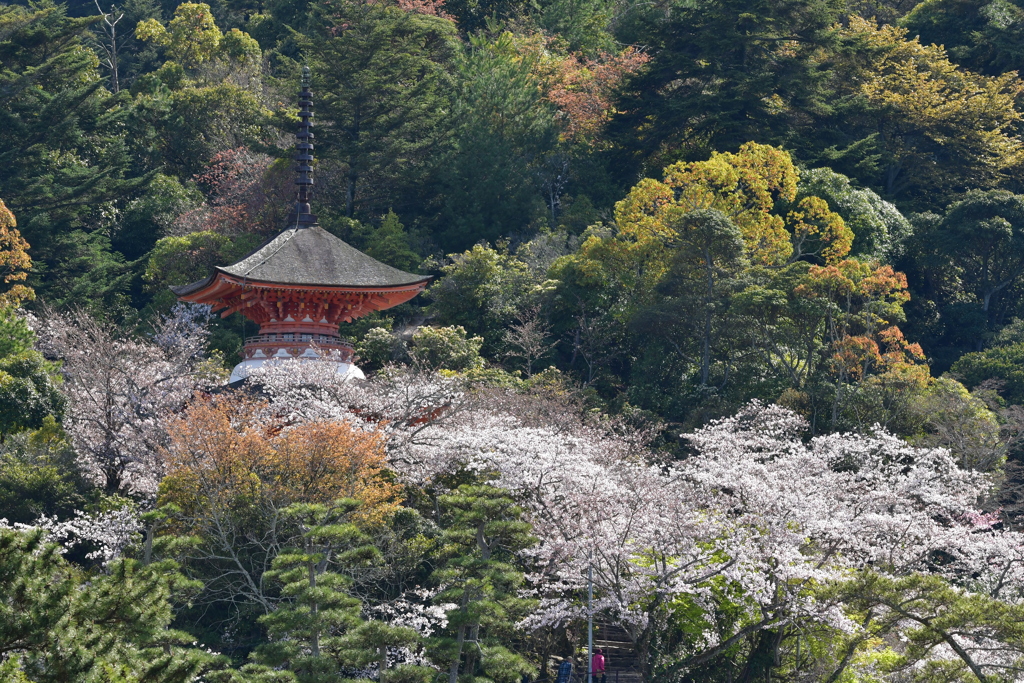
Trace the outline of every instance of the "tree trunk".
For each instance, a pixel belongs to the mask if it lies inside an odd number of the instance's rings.
[[[449,683],[457,683],[463,648],[465,640],[466,630],[466,624],[461,624],[458,629],[456,638],[457,648],[456,652],[451,664],[449,674]],[[469,600],[468,590],[464,591],[460,601],[462,613],[466,612]]]
[[[457,683],[464,640],[465,640],[465,625],[461,625],[458,630],[457,637],[457,650],[450,667],[449,678],[449,683]]]
[[[346,201],[346,217],[351,218],[353,217],[354,209],[354,201],[357,179],[357,175],[350,165],[350,169],[347,178]]]
[[[764,630],[757,633],[755,637],[755,643],[748,657],[739,679],[739,683],[752,683],[759,680],[768,681],[771,674],[771,670],[776,662],[777,652],[781,639],[782,631]]]
[[[318,629],[313,630],[311,644],[312,654],[315,658],[320,656],[320,633]],[[316,576],[314,563],[310,560],[308,570],[309,582],[311,591],[315,591],[316,587]],[[310,607],[310,613],[311,619],[314,623],[318,616],[318,603],[314,601]]]
[[[714,278],[712,257],[706,248],[704,254],[706,270],[707,284],[705,299],[705,316],[702,346],[701,372],[702,386],[707,386],[710,372],[710,341],[712,325],[712,306],[714,290]]]
[[[466,653],[466,658],[465,673],[470,676],[474,676],[478,657],[480,653],[479,646],[479,639],[480,623],[475,623],[470,626],[469,635],[470,648]]]

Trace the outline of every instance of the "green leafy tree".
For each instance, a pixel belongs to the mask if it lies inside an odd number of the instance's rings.
[[[31,350],[35,343],[36,337],[34,333],[29,327],[25,318],[12,306],[0,308],[0,357],[4,357],[25,352]]]
[[[229,82],[197,87],[181,83],[172,90],[159,81],[147,81],[138,85],[140,113],[134,124],[152,136],[150,152],[153,164],[164,164],[179,177],[190,178],[206,169],[216,154],[225,150],[270,142],[270,130],[267,114],[256,95],[244,88]]]
[[[727,412],[753,397],[781,401],[806,415],[815,428],[866,427],[876,420],[906,435],[921,432],[911,413],[912,397],[929,385],[921,348],[907,341],[897,325],[906,321],[907,278],[889,266],[863,257],[849,258],[858,236],[829,202],[809,192],[818,187],[853,220],[876,230],[877,242],[886,243],[888,227],[905,228],[906,220],[874,194],[856,194],[845,177],[812,173],[813,184],[803,186],[791,156],[775,147],[747,143],[736,153],[715,154],[705,162],[678,162],[665,169],[664,180],[642,179],[616,207],[614,227],[592,226],[576,253],[558,259],[548,273],[557,283],[550,304],[552,327],[563,339],[561,361],[580,372],[584,381],[615,406],[620,401],[695,425]]]
[[[165,26],[153,17],[138,24],[137,37],[159,49],[165,59],[159,68],[136,79],[132,89],[136,99],[136,113],[131,122],[139,151],[154,165],[164,165],[184,180],[202,172],[217,153],[249,145],[269,145],[273,142],[268,111],[263,107],[262,52],[259,45],[252,37],[236,28],[223,33],[215,22],[209,5],[201,3],[183,3],[175,9],[173,18]]]
[[[224,35],[216,24],[208,4],[184,2],[175,9],[174,16],[166,28],[155,19],[149,19],[140,23],[136,29],[136,34],[139,39],[153,42],[158,45],[166,47],[170,57],[187,68],[194,68],[204,62],[212,60],[216,54]]]
[[[116,228],[112,231],[111,240],[112,247],[129,259],[136,260],[146,256],[177,216],[193,208],[202,201],[202,196],[195,188],[184,185],[172,176],[157,174],[149,186],[147,192],[125,205]]]
[[[356,354],[361,365],[366,362],[371,369],[378,369],[392,362],[404,359],[406,353],[404,345],[400,339],[393,334],[391,330],[378,326],[369,329],[356,345]]]
[[[721,334],[721,309],[728,307],[727,298],[745,264],[745,243],[738,227],[719,211],[712,209],[701,209],[674,217],[672,228],[678,236],[672,267],[660,285],[661,291],[672,298],[661,307],[678,324],[692,323],[694,328],[688,336],[696,342],[700,387],[709,386],[713,355]]]
[[[462,253],[450,255],[451,262],[441,268],[442,276],[426,293],[432,301],[430,310],[439,324],[462,327],[468,334],[483,338],[482,352],[489,357],[497,357],[503,347],[504,331],[531,302],[538,279],[523,261],[508,252],[481,245],[477,245]]]
[[[484,362],[479,353],[484,340],[479,337],[468,337],[465,329],[458,326],[437,328],[425,326],[418,329],[413,336],[409,351],[414,362],[422,367],[434,370],[464,371],[483,368]]]
[[[444,588],[436,599],[440,602],[452,602],[458,606],[448,611],[448,625],[443,634],[429,639],[428,652],[433,660],[448,670],[448,683],[494,681],[498,683],[514,683],[534,671],[533,667],[510,647],[515,630],[515,624],[530,606],[530,601],[517,597],[524,575],[516,566],[516,553],[532,545],[536,540],[529,535],[530,525],[522,519],[522,511],[506,493],[489,485],[463,485],[454,493],[440,497],[444,529],[441,539],[441,565],[433,576]]]
[[[12,434],[28,429],[39,429],[43,427],[48,417],[51,422],[62,418],[65,400],[59,389],[59,375],[56,365],[46,361],[42,355],[33,349],[35,338],[26,321],[11,305],[0,308],[0,444]]]
[[[493,240],[529,229],[532,223],[545,214],[539,179],[547,156],[555,150],[558,134],[554,106],[544,98],[536,73],[540,54],[518,51],[515,36],[509,32],[503,32],[491,40],[483,34],[473,35],[463,57],[458,61],[459,86],[453,104],[454,146],[439,168],[443,199],[441,243],[446,250],[464,249],[481,240]]]
[[[30,283],[55,304],[74,296],[116,308],[116,297],[127,285],[119,259],[112,253],[103,229],[113,223],[117,201],[137,195],[149,180],[146,167],[134,164],[124,135],[125,125],[134,108],[124,92],[115,96],[104,89],[95,53],[84,42],[94,19],[68,18],[62,5],[44,4],[30,7],[11,5],[0,8],[0,196],[18,217],[21,234],[30,244],[36,272]]]
[[[980,350],[983,342],[991,330],[1001,324],[1013,310],[1017,302],[1014,288],[1024,275],[1024,197],[1005,191],[973,191],[950,206],[940,221],[923,236],[923,241],[933,248],[938,258],[930,264],[932,269],[956,268],[955,294],[972,298],[971,303],[979,308],[987,329],[974,330],[976,350]]]
[[[952,60],[970,70],[996,76],[1009,71],[1020,71],[1024,65],[1024,11],[1018,2],[1007,0],[992,2],[973,0],[925,0],[914,7],[899,23],[913,35],[917,35],[924,44],[943,45]]]
[[[903,254],[906,240],[910,237],[913,231],[912,225],[893,204],[882,199],[872,189],[857,189],[847,177],[827,168],[817,168],[802,173],[798,186],[799,196],[816,196],[825,200],[833,211],[840,215],[855,237],[851,250],[852,254],[885,261]]]
[[[834,105],[822,111],[813,128],[792,142],[805,155],[861,180],[864,184],[878,188],[885,197],[930,202],[936,193],[963,192],[969,189],[999,187],[1020,163],[1024,149],[1017,133],[1022,117],[1016,103],[1024,85],[1013,73],[989,77],[956,67],[940,46],[926,45],[900,27],[878,26],[874,21],[852,17],[840,35],[853,49],[834,52],[831,64]]]
[[[974,388],[989,380],[995,380],[1000,394],[1010,402],[1019,405],[1024,403],[1024,343],[1015,343],[1003,346],[996,346],[983,351],[964,354],[950,367],[950,373],[959,379],[968,387]]]
[[[97,490],[76,467],[76,456],[57,421],[49,417],[44,419],[42,428],[33,432],[24,432],[8,437],[4,444],[4,454],[0,456],[0,508],[9,523],[31,524],[44,515],[51,518],[68,519],[78,510],[82,510],[96,498]]]
[[[231,257],[235,254],[230,238],[211,231],[204,231],[189,234],[181,237],[167,237],[160,239],[150,253],[144,277],[155,288],[162,289],[168,286],[188,284],[208,274],[213,266],[231,262]]]
[[[451,79],[448,69],[457,45],[454,25],[448,20],[427,14],[406,11],[392,4],[331,0],[315,7],[316,29],[307,36],[296,36],[313,72],[317,115],[332,123],[318,130],[318,157],[341,165],[337,200],[345,216],[382,215],[392,204],[403,216],[408,208],[400,200],[414,196],[410,189],[425,180],[446,137]],[[326,204],[332,202],[320,193]]]
[[[62,416],[65,401],[57,386],[54,368],[37,351],[26,351],[0,358],[0,442],[12,433],[27,429],[37,429],[43,426],[45,418],[49,416],[58,418]]]
[[[922,422],[922,434],[915,439],[916,443],[948,448],[963,469],[986,471],[996,471],[1003,466],[1007,448],[998,416],[983,399],[981,392],[971,393],[959,382],[948,376],[943,376],[934,381],[915,403]]]
[[[165,26],[154,18],[145,19],[136,26],[135,35],[139,40],[151,43],[164,49],[170,60],[162,69],[178,67],[187,70],[189,74],[208,84],[227,72],[236,77],[248,71],[249,81],[258,76],[262,52],[257,41],[236,27],[224,33],[216,24],[209,4],[184,2],[177,6],[172,19]]]

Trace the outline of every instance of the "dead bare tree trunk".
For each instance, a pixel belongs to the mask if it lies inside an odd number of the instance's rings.
[[[118,41],[117,24],[124,16],[123,12],[119,14],[116,19],[112,18],[116,12],[116,6],[111,5],[111,12],[107,13],[102,10],[98,0],[94,0],[95,4],[103,19],[101,27],[105,40],[98,41],[106,57],[100,62],[110,71],[112,93],[118,93],[120,89],[119,76],[119,54],[121,47]]]

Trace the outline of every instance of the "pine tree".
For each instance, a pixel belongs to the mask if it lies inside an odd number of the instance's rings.
[[[104,89],[96,55],[84,42],[92,24],[100,18],[67,18],[64,7],[45,2],[27,7],[15,5],[0,8],[0,195],[19,218],[22,233],[31,245],[37,272],[49,271],[47,279],[34,282],[58,301],[77,294],[81,301],[105,297],[127,285],[120,260],[110,252],[108,237],[94,229],[108,219],[114,200],[133,196],[150,180],[133,165],[124,131],[125,119],[131,108],[126,93],[114,95]]]
[[[379,553],[368,537],[350,518],[359,505],[358,501],[343,498],[332,505],[301,503],[286,508],[283,514],[302,530],[298,546],[284,550],[275,559],[266,577],[281,582],[285,602],[261,619],[272,641],[259,647],[255,654],[256,666],[248,666],[246,671],[263,677],[271,672],[267,667],[290,670],[299,683],[334,683],[348,671],[386,657],[386,646],[412,641],[410,634],[384,627],[372,627],[360,617],[361,602],[348,593],[352,580],[338,570],[377,561]]]
[[[524,580],[523,573],[515,565],[515,553],[533,544],[535,539],[529,535],[530,524],[522,520],[523,512],[505,492],[488,485],[462,485],[455,493],[440,497],[446,527],[441,539],[442,565],[432,576],[444,589],[437,597],[437,601],[458,604],[448,612],[448,627],[443,634],[430,639],[430,653],[435,662],[448,668],[449,683],[491,680],[500,683],[513,683],[534,670],[528,661],[508,647],[517,622],[529,607],[530,601],[518,597],[517,592]]]
[[[168,628],[173,617],[171,594],[185,583],[172,560],[145,564],[124,557],[111,562],[102,573],[90,574],[64,560],[57,545],[47,541],[44,529],[21,531],[0,529],[0,654],[0,671],[7,679],[23,676],[34,683],[56,683],[66,681],[152,681],[156,683],[186,683],[203,674],[209,680],[230,680],[226,659],[188,646],[193,637]]]
[[[339,642],[345,659],[355,666],[361,668],[377,664],[379,683],[426,683],[436,675],[436,671],[431,668],[413,665],[403,665],[391,668],[388,654],[389,648],[398,648],[409,647],[418,643],[421,637],[414,629],[390,625],[380,621],[372,620],[364,622]]]
[[[655,168],[677,160],[705,158],[711,150],[732,150],[747,141],[770,142],[783,139],[804,113],[828,107],[828,93],[824,86],[825,73],[813,57],[836,40],[834,24],[842,18],[843,4],[834,0],[698,0],[672,7],[671,14],[652,11],[644,28],[634,41],[650,46],[652,59],[647,68],[629,83],[617,107],[620,112],[610,131],[621,143],[621,157],[631,157],[635,162],[621,167],[620,177],[628,178],[640,168]]]
[[[361,217],[367,213],[381,215],[392,205],[399,214],[410,213],[421,204],[409,193],[421,191],[417,186],[427,182],[439,150],[444,148],[450,104],[451,77],[447,69],[458,47],[454,23],[440,17],[408,11],[389,4],[353,2],[349,0],[329,0],[318,7],[319,33],[299,41],[313,68],[317,116],[332,123],[317,130],[318,156],[342,164],[344,180],[339,184],[340,195],[333,199],[347,217]],[[319,195],[325,209],[331,203],[330,188],[324,187]]]
[[[547,154],[556,147],[558,137],[556,108],[543,97],[542,84],[536,73],[544,68],[538,55],[520,54],[512,32],[503,32],[492,41],[482,35],[473,36],[458,64],[459,83],[453,98],[454,146],[437,170],[445,198],[442,210],[443,230],[440,237],[442,247],[451,251],[465,249],[482,240],[497,240],[503,236],[526,231],[534,220],[546,214],[541,198],[539,178],[544,175],[543,166]]]
[[[352,236],[357,238],[356,246],[369,255],[391,266],[414,273],[424,259],[414,251],[410,243],[410,236],[394,211],[390,210],[382,217],[380,226],[375,228],[355,223]]]

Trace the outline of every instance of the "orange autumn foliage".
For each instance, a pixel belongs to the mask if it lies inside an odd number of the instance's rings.
[[[908,342],[899,328],[892,326],[877,333],[876,338],[865,335],[850,336],[835,342],[835,352],[832,358],[834,369],[857,381],[865,378],[865,374],[872,371],[876,374],[894,373],[901,376],[911,373],[916,374],[923,372],[926,379],[928,369],[923,363],[925,356],[920,344]]]
[[[353,498],[363,502],[356,518],[369,525],[380,521],[397,507],[398,486],[389,481],[382,437],[378,432],[368,432],[342,421],[308,423],[285,427],[253,417],[263,414],[264,404],[243,396],[228,394],[194,402],[172,425],[170,443],[164,454],[167,474],[161,485],[161,503],[173,503],[183,510],[185,518],[195,519],[226,510],[244,514],[248,511],[280,509],[299,502],[329,504],[341,498]]]
[[[595,149],[607,147],[610,143],[603,135],[605,126],[616,113],[614,104],[618,90],[627,79],[640,71],[651,60],[650,55],[634,47],[627,47],[618,53],[600,52],[595,57],[588,57],[580,53],[564,54],[555,39],[542,33],[515,34],[507,31],[490,45],[490,49],[508,52],[514,60],[528,64],[543,97],[555,107],[561,142]],[[431,0],[403,0],[403,2],[428,2]]]
[[[616,90],[625,79],[639,71],[650,59],[649,55],[629,46],[618,55],[601,53],[597,59],[588,59],[580,55],[572,55],[558,61],[545,83],[547,99],[559,109],[563,125],[563,138],[572,142],[596,145],[604,126],[612,117],[615,112],[612,104]]]
[[[896,377],[919,384],[927,381],[928,373],[924,352],[919,344],[908,342],[899,328],[894,323],[904,319],[903,305],[910,300],[906,275],[889,266],[847,259],[833,265],[809,267],[807,282],[798,286],[795,291],[798,296],[827,303],[827,327],[833,352],[830,361],[834,372],[841,377],[860,381],[872,376]]]

